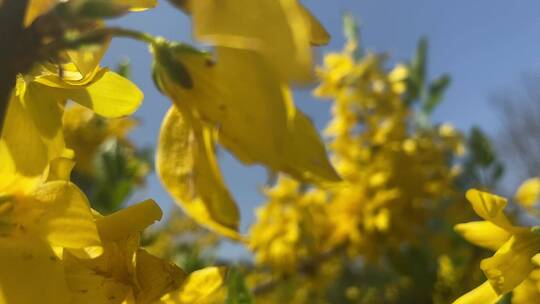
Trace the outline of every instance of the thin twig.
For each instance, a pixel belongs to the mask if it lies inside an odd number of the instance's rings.
[[[76,49],[86,44],[94,44],[97,42],[104,40],[108,37],[120,37],[129,38],[151,44],[156,43],[156,38],[149,34],[134,30],[118,27],[108,27],[104,28],[99,28],[73,38],[66,38],[57,40],[46,45],[42,48],[41,53],[45,58],[66,49]]]

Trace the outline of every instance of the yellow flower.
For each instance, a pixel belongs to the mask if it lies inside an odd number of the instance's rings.
[[[487,282],[455,301],[460,304],[471,303],[478,303],[479,298],[483,299],[483,303],[495,303],[499,297],[519,287],[528,277],[535,267],[532,261],[533,257],[540,252],[540,235],[524,227],[513,226],[505,215],[503,210],[508,202],[502,197],[472,189],[468,191],[466,195],[475,212],[486,221],[474,222],[456,225],[455,229],[469,241],[477,245],[496,251],[492,257],[483,259],[480,266],[487,278]]]
[[[540,198],[540,178],[536,177],[537,178],[532,178],[525,181],[521,184],[517,191],[515,195],[515,200],[521,205],[527,208],[531,208],[537,203]]]
[[[187,145],[172,144],[164,134],[165,130],[174,130],[173,122],[164,123],[158,153],[158,174],[173,197],[185,207],[188,213],[202,223],[227,235],[232,236],[225,228],[235,230],[239,220],[234,201],[223,184],[213,151],[216,140],[229,150],[245,164],[261,163],[273,170],[285,172],[303,180],[319,182],[332,182],[340,179],[327,158],[326,150],[313,124],[307,116],[295,108],[289,90],[275,75],[256,52],[223,47],[217,47],[217,62],[213,62],[209,55],[180,47],[174,50],[174,61],[185,68],[191,85],[182,85],[173,81],[164,68],[159,66],[163,50],[158,44],[153,50],[158,62],[157,77],[164,90],[184,117],[185,128],[195,129],[195,134],[205,132],[209,134],[207,142],[199,143],[204,137],[199,135],[192,137],[191,144],[206,153],[207,160],[191,156]],[[170,164],[181,162],[198,169],[197,180],[186,174],[188,166],[183,165],[181,170],[172,168]],[[215,195],[204,194],[208,182],[218,190]],[[167,133],[176,133],[174,142],[179,142],[186,131],[180,130]],[[184,152],[179,154],[175,146]]]
[[[239,0],[218,1],[214,0],[205,0],[203,1],[191,1],[189,5],[193,16],[193,22],[194,34],[197,39],[208,42],[220,47],[226,47],[244,50],[251,50],[261,54],[263,58],[277,73],[279,78],[287,82],[304,82],[312,79],[312,54],[310,44],[326,44],[330,37],[321,25],[298,0],[261,0],[257,1]]]
[[[99,256],[104,250],[92,214],[89,203],[83,193],[69,181],[69,173],[73,164],[70,160],[59,158],[51,163],[47,180],[33,188],[25,184],[9,184],[6,190],[4,179],[0,179],[0,243],[0,266],[2,270],[0,277],[0,303],[69,303],[71,296],[69,292],[61,259],[66,250],[73,250],[83,253],[89,257]],[[35,292],[39,288],[42,292]]]
[[[329,215],[325,202],[326,198],[324,193],[319,191],[302,192],[300,184],[296,181],[285,177],[281,177],[275,187],[266,190],[265,194],[269,197],[269,202],[257,210],[257,221],[251,228],[249,233],[250,237],[249,246],[254,251],[256,264],[263,266],[270,266],[272,270],[278,273],[295,273],[302,264],[318,254],[322,254],[328,249],[326,240],[333,227],[328,220]]]
[[[96,225],[103,243],[103,254],[94,258],[89,257],[79,252],[70,250],[65,252],[63,259],[68,287],[73,294],[72,303],[142,303],[199,303],[216,292],[223,282],[224,272],[221,268],[206,268],[188,275],[175,265],[160,259],[139,248],[140,232],[155,221],[161,218],[162,212],[155,202],[148,200],[104,217],[96,214]]]
[[[62,132],[62,114],[66,100],[72,100],[92,110],[97,114],[107,117],[118,117],[131,114],[136,110],[142,101],[143,94],[132,82],[107,69],[96,66],[100,56],[92,56],[89,62],[79,62],[63,64],[61,68],[50,65],[41,65],[27,75],[18,77],[17,84],[11,99],[0,143],[0,178],[10,177],[24,180],[29,183],[36,183],[50,161],[61,156],[64,150],[65,145]]]

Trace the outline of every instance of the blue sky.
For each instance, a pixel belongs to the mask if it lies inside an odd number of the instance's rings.
[[[311,0],[303,1],[322,22],[333,36],[332,42],[326,47],[319,49],[318,54],[340,50],[344,41],[341,28],[343,12],[350,11],[362,24],[362,42],[365,49],[388,53],[392,58],[391,63],[410,58],[420,37],[426,36],[430,42],[429,63],[429,74],[433,77],[443,73],[450,73],[453,81],[444,102],[435,112],[435,120],[439,122],[450,122],[465,131],[473,125],[479,126],[494,136],[499,128],[497,116],[490,108],[490,96],[502,88],[516,86],[522,74],[540,70],[540,2],[536,0],[505,1],[499,0],[457,0],[451,1],[409,0]],[[122,58],[130,57],[133,67],[133,80],[145,93],[145,102],[135,115],[142,120],[142,125],[133,135],[135,143],[155,146],[161,120],[171,102],[159,94],[154,87],[150,76],[150,57],[146,45],[125,39],[117,39],[113,43],[104,61],[104,65],[114,66]],[[225,154],[220,159],[227,183],[241,207],[243,230],[252,222],[254,208],[262,201],[257,188],[264,183],[266,177],[263,169],[259,167],[243,167],[229,155]],[[157,9],[147,12],[132,14],[112,23],[142,30],[174,40],[192,42],[189,19],[177,10],[171,8],[166,1],[161,0]],[[319,128],[323,127],[328,119],[329,103],[315,100],[304,90],[296,94],[296,103],[313,118]],[[153,175],[146,189],[136,195],[135,200],[152,197],[166,209],[172,207],[171,200]]]

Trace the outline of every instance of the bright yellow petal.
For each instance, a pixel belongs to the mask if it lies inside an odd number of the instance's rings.
[[[310,30],[311,34],[310,39],[311,44],[318,46],[325,45],[329,43],[331,38],[329,34],[321,23],[312,15],[310,11],[301,4],[299,4],[301,13],[307,20],[307,22],[310,26]]]
[[[119,5],[127,7],[131,10],[134,11],[141,11],[156,7],[157,5],[157,0],[112,0],[113,3]]]
[[[507,201],[505,198],[485,192],[480,191],[475,189],[471,189],[466,192],[466,198],[471,204],[475,212],[486,221],[489,221],[503,229],[511,231],[515,230],[513,226],[508,219],[504,213],[504,209],[507,205]]]
[[[165,117],[161,128],[156,160],[156,170],[163,184],[176,201],[185,209],[187,213],[201,223],[229,237],[238,238],[239,213],[235,203],[227,189],[224,183],[218,167],[211,135],[208,130],[194,129],[182,114],[173,106],[169,110]]]
[[[92,214],[89,203],[86,197],[74,184],[64,181],[52,181],[44,184],[38,187],[31,197],[17,202],[13,216],[17,223],[25,228],[30,234],[40,236],[45,239],[54,247],[73,249],[83,249],[93,253],[94,257],[100,254],[101,241]]]
[[[262,54],[266,61],[274,67],[281,79],[285,81],[303,81],[310,80],[312,76],[311,66],[312,57],[309,38],[311,27],[296,0],[263,0],[257,1],[245,0],[229,1],[210,0],[206,1],[191,1],[191,8],[193,17],[195,38],[221,46],[247,50],[254,50]]]
[[[92,268],[94,260],[80,260],[69,254],[65,254],[64,261],[67,284],[71,292],[73,299],[70,303],[85,304],[107,303],[116,304],[122,303],[128,297],[132,287],[126,282],[118,279],[113,276],[110,269],[102,268]],[[125,260],[112,260],[115,262],[125,263]]]
[[[538,202],[540,198],[540,178],[536,177],[537,178],[532,178],[525,181],[521,184],[516,193],[515,196],[516,201],[523,206],[529,208],[534,206],[534,204]]]
[[[29,0],[26,14],[25,18],[24,23],[25,26],[29,26],[36,18],[46,13],[54,7],[58,2],[58,0]]]
[[[340,177],[336,172],[329,160],[327,152],[315,127],[309,118],[302,112],[296,111],[292,122],[288,134],[282,157],[284,163],[281,170],[303,180],[324,182],[340,181]]]
[[[70,181],[70,176],[75,163],[72,159],[63,157],[51,161],[49,167],[49,171],[47,177],[47,181],[66,181],[66,182]]]
[[[532,263],[538,267],[540,267],[540,253],[536,254],[531,258]]]
[[[100,62],[108,48],[111,40],[111,38],[107,38],[107,39],[98,45],[94,45],[86,47],[83,47],[77,50],[70,50],[66,51],[67,55],[71,61],[77,69],[83,80],[86,75],[91,75],[99,66]]]
[[[117,74],[106,69],[102,69],[94,78],[91,84],[81,89],[70,89],[62,90],[62,93],[68,98],[92,110],[96,113],[103,116],[111,118],[119,117],[129,115],[136,111],[140,105],[143,99],[143,93],[130,81]]]
[[[495,292],[488,281],[486,282],[462,296],[453,302],[453,304],[496,304],[501,297]]]
[[[156,257],[143,250],[138,250],[136,256],[136,267],[135,278],[139,289],[135,295],[137,299],[137,303],[152,303],[168,293],[178,288],[187,275],[177,266],[169,262]]]
[[[186,304],[209,303],[209,299],[224,285],[225,269],[220,267],[208,267],[191,273],[183,283],[179,290],[171,293],[162,298],[161,303],[166,304],[170,304],[177,303]]]
[[[280,83],[276,80],[257,54],[247,51],[242,51],[226,48],[218,48],[217,82],[224,84],[225,93],[223,97],[223,117],[219,122],[219,138],[221,143],[235,154],[239,159],[248,164],[257,163],[263,163],[279,171],[280,156],[282,152],[287,131],[287,122],[286,101]]]
[[[454,229],[464,237],[468,241],[478,246],[496,251],[499,248],[506,242],[509,240],[512,235],[505,230],[487,221],[479,221],[477,222],[472,222],[460,224],[456,225]]]
[[[146,201],[130,206],[114,213],[97,219],[96,222],[101,239],[105,242],[114,241],[124,238],[130,235],[142,232],[144,229],[162,218],[162,212],[159,206],[152,200],[146,200]]]
[[[66,284],[66,280],[62,263],[47,244],[39,239],[17,238],[10,238],[0,237],[0,303],[10,303],[22,304],[45,303],[65,304],[72,303],[70,294]]]
[[[7,185],[18,179],[21,187],[18,191],[28,192],[34,187],[41,177],[50,161],[61,156],[64,149],[64,144],[61,127],[61,118],[62,114],[59,97],[49,89],[38,84],[30,84],[20,98],[15,96],[11,98],[0,144],[0,192],[4,191]]]
[[[540,289],[538,285],[537,286],[538,282],[530,278],[527,278],[518,286],[514,289],[512,297],[512,304],[529,304],[538,302],[538,299],[540,299]]]
[[[532,233],[517,235],[513,237],[502,246],[492,257],[482,260],[480,267],[484,272],[495,291],[499,294],[503,294],[511,291],[523,281],[530,273],[534,267],[531,258],[540,251],[540,237]]]

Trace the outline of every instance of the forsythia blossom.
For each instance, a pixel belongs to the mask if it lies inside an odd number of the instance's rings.
[[[514,226],[503,212],[507,204],[507,200],[495,195],[473,189],[467,192],[467,197],[475,212],[485,221],[471,222],[457,225],[455,228],[465,239],[474,244],[495,251],[493,256],[482,260],[480,266],[488,280],[483,284],[456,300],[454,304],[479,303],[495,303],[505,294],[513,291],[515,296],[511,299],[513,304],[520,304],[533,303],[530,299],[537,299],[540,295],[540,290],[537,285],[540,247],[540,235],[532,228]]]

